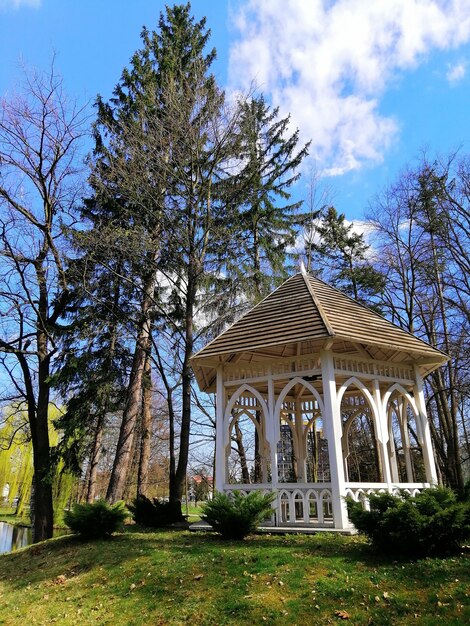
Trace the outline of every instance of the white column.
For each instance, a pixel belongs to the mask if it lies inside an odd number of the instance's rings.
[[[399,419],[402,438],[402,444],[406,470],[407,480],[408,484],[414,482],[413,468],[411,458],[411,451],[408,422],[407,405],[409,402],[401,397],[397,402],[399,414]]]
[[[273,488],[277,489],[278,483],[277,454],[277,446],[279,435],[279,426],[277,422],[280,418],[275,415],[275,403],[274,382],[270,373],[267,380],[268,385],[268,406],[267,427],[266,434],[270,449],[271,459],[271,480]]]
[[[267,383],[268,385],[268,411],[266,429],[266,435],[270,450],[271,468],[271,481],[272,489],[276,494],[276,499],[272,502],[273,512],[273,524],[280,525],[282,517],[281,512],[281,504],[279,499],[278,480],[277,455],[277,451],[278,433],[279,429],[278,422],[279,418],[275,414],[275,400],[274,383],[271,372],[269,370]]]
[[[306,450],[304,447],[303,426],[301,406],[301,398],[295,398],[295,433],[296,447],[297,469],[297,482],[305,484],[307,475],[306,470]]]
[[[217,492],[223,492],[225,481],[226,464],[225,455],[225,440],[226,438],[224,430],[225,395],[223,380],[223,370],[222,366],[218,366],[217,370],[216,387],[216,435],[215,458],[215,487]]]
[[[344,498],[346,489],[342,453],[342,429],[340,409],[338,402],[333,358],[330,351],[322,351],[320,354],[322,374],[323,394],[324,409],[325,413],[323,420],[326,430],[328,441],[329,456],[332,491],[332,502],[335,528],[345,529],[350,526],[348,519],[346,504]]]
[[[383,407],[386,409],[387,427],[388,429],[388,421],[390,416],[390,421],[391,427],[388,433],[388,447],[392,481],[394,483],[398,483],[400,480],[398,468],[397,457],[397,453],[393,436],[393,430],[392,426],[393,422],[393,417],[392,413],[393,409],[390,407]],[[399,418],[397,414],[397,420],[399,423]]]
[[[381,396],[380,387],[378,380],[373,380],[374,394],[374,401],[377,414],[376,429],[376,436],[380,454],[382,467],[383,481],[387,483],[389,491],[391,491],[392,483],[391,470],[387,443],[389,438],[387,423],[387,417],[385,408],[383,405]]]
[[[422,441],[420,443],[422,447],[423,457],[427,482],[433,485],[438,485],[438,480],[432,444],[429,423],[426,412],[426,407],[423,388],[423,380],[421,375],[417,366],[415,364],[415,378],[416,382],[414,386],[414,396],[419,413],[416,421],[420,420],[421,425]]]

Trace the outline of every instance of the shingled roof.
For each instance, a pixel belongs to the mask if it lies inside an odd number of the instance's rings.
[[[217,364],[233,360],[245,361],[273,359],[277,356],[304,354],[317,350],[328,340],[335,351],[346,352],[353,350],[361,350],[372,358],[406,362],[426,363],[422,374],[428,373],[446,361],[449,357],[418,338],[395,325],[374,311],[360,304],[335,288],[308,274],[298,273],[290,278],[221,334],[192,357],[192,365],[201,389],[207,388],[208,379],[213,377]],[[206,370],[206,376],[202,377],[201,367]],[[214,370],[208,377],[209,369]]]

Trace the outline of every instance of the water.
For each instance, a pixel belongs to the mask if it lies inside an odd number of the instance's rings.
[[[27,527],[17,526],[4,522],[0,522],[0,554],[13,551],[31,544],[32,542],[32,533],[31,529]]]

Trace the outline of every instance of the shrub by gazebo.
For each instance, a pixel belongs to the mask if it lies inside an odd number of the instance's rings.
[[[344,497],[349,496],[367,506],[369,494],[405,490],[412,494],[437,483],[437,479],[423,392],[423,377],[445,362],[448,357],[322,281],[303,272],[293,276],[193,357],[192,364],[200,390],[216,394],[216,490],[227,493],[235,489],[248,493],[253,490],[276,493],[271,523],[276,526],[301,526],[348,528],[349,524]]]

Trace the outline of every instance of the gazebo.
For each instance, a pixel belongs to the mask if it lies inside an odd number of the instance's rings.
[[[191,358],[200,391],[216,394],[216,490],[222,492],[259,490],[276,493],[270,525],[281,527],[327,527],[345,530],[350,528],[344,498],[350,496],[367,507],[369,494],[405,490],[412,495],[438,482],[423,392],[423,378],[450,358],[319,279],[302,272],[293,276]]]

